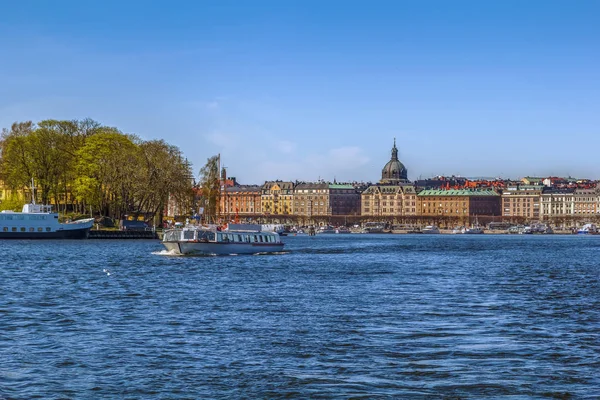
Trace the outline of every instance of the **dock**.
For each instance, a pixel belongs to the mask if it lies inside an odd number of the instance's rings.
[[[136,230],[95,230],[90,230],[89,234],[88,239],[159,239],[158,233],[150,230],[146,231]]]

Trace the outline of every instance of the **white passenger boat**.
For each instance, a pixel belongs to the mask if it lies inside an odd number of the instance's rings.
[[[206,227],[190,225],[180,228],[165,230],[162,243],[168,251],[178,254],[202,254],[213,255],[269,253],[279,252],[283,250],[284,245],[281,241],[279,234],[271,231],[262,231],[260,225],[248,224],[230,224],[228,228],[223,230],[215,226]]]
[[[90,218],[64,223],[60,223],[58,213],[52,211],[52,206],[32,203],[23,205],[22,212],[15,212],[11,210],[4,210],[0,212],[0,239],[84,239],[88,237],[90,230],[94,223],[94,219]]]
[[[422,227],[421,232],[424,234],[440,234],[440,231],[438,227],[436,226],[427,226],[423,228]]]

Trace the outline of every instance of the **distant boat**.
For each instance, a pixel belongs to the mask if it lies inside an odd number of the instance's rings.
[[[336,228],[335,233],[340,234],[347,234],[351,233],[350,229],[348,227],[344,226],[339,226],[341,227]]]
[[[598,229],[596,225],[592,223],[587,223],[589,224],[586,224],[581,228],[577,230],[577,234],[596,234],[598,233]]]
[[[466,228],[464,231],[465,234],[482,234],[484,233],[484,229],[482,227],[478,226],[472,226],[474,227]]]
[[[333,234],[337,233],[335,228],[329,225],[325,225],[327,226],[320,226],[316,231],[317,234]]]
[[[269,231],[270,232],[275,232],[283,236],[285,236],[285,228],[283,224],[262,224],[261,227],[261,231],[265,232]]]
[[[483,227],[479,225],[477,217],[475,217],[475,222],[471,227],[465,228],[464,233],[467,234],[482,234],[485,232],[484,231]]]
[[[440,234],[440,231],[438,227],[436,226],[426,226],[420,231],[424,234]]]
[[[458,226],[460,227],[456,227],[450,232],[453,234],[463,234],[465,230],[465,227],[463,226]]]
[[[361,232],[364,233],[383,233],[384,231],[385,226],[383,223],[373,222],[366,222]]]

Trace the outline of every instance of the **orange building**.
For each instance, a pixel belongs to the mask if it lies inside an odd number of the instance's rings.
[[[423,190],[417,195],[418,201],[418,214],[422,216],[443,216],[454,217],[483,216],[495,216],[500,215],[500,195],[492,190],[480,190],[453,189],[449,190]]]
[[[261,202],[261,187],[256,185],[241,185],[237,186],[229,186],[224,188],[221,193],[220,204],[220,213],[230,219],[236,216],[254,216],[262,213]]]

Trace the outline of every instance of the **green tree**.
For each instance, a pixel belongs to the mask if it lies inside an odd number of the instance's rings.
[[[208,222],[215,222],[219,212],[220,188],[220,179],[219,175],[220,159],[220,155],[209,157],[207,162],[200,170],[201,203],[204,207],[204,213],[205,217]]]
[[[132,189],[135,185],[136,173],[140,163],[139,151],[132,138],[119,132],[116,128],[103,128],[101,132],[87,138],[84,145],[76,152],[77,159],[75,191],[77,199],[99,211],[104,215],[118,219],[128,208],[133,199]]]
[[[31,153],[31,143],[29,139],[30,135],[35,129],[35,125],[30,121],[17,123],[12,125],[10,130],[3,129],[0,141],[1,160],[0,161],[0,174],[2,179],[7,186],[12,189],[22,188],[29,185],[31,179],[34,175],[34,170],[33,159]]]
[[[149,219],[164,209],[170,197],[183,207],[188,210],[192,207],[193,195],[191,178],[192,172],[189,163],[184,159],[180,150],[175,146],[170,145],[162,140],[139,142],[141,161],[138,171],[138,176],[135,194],[135,212],[140,213],[144,212]]]

